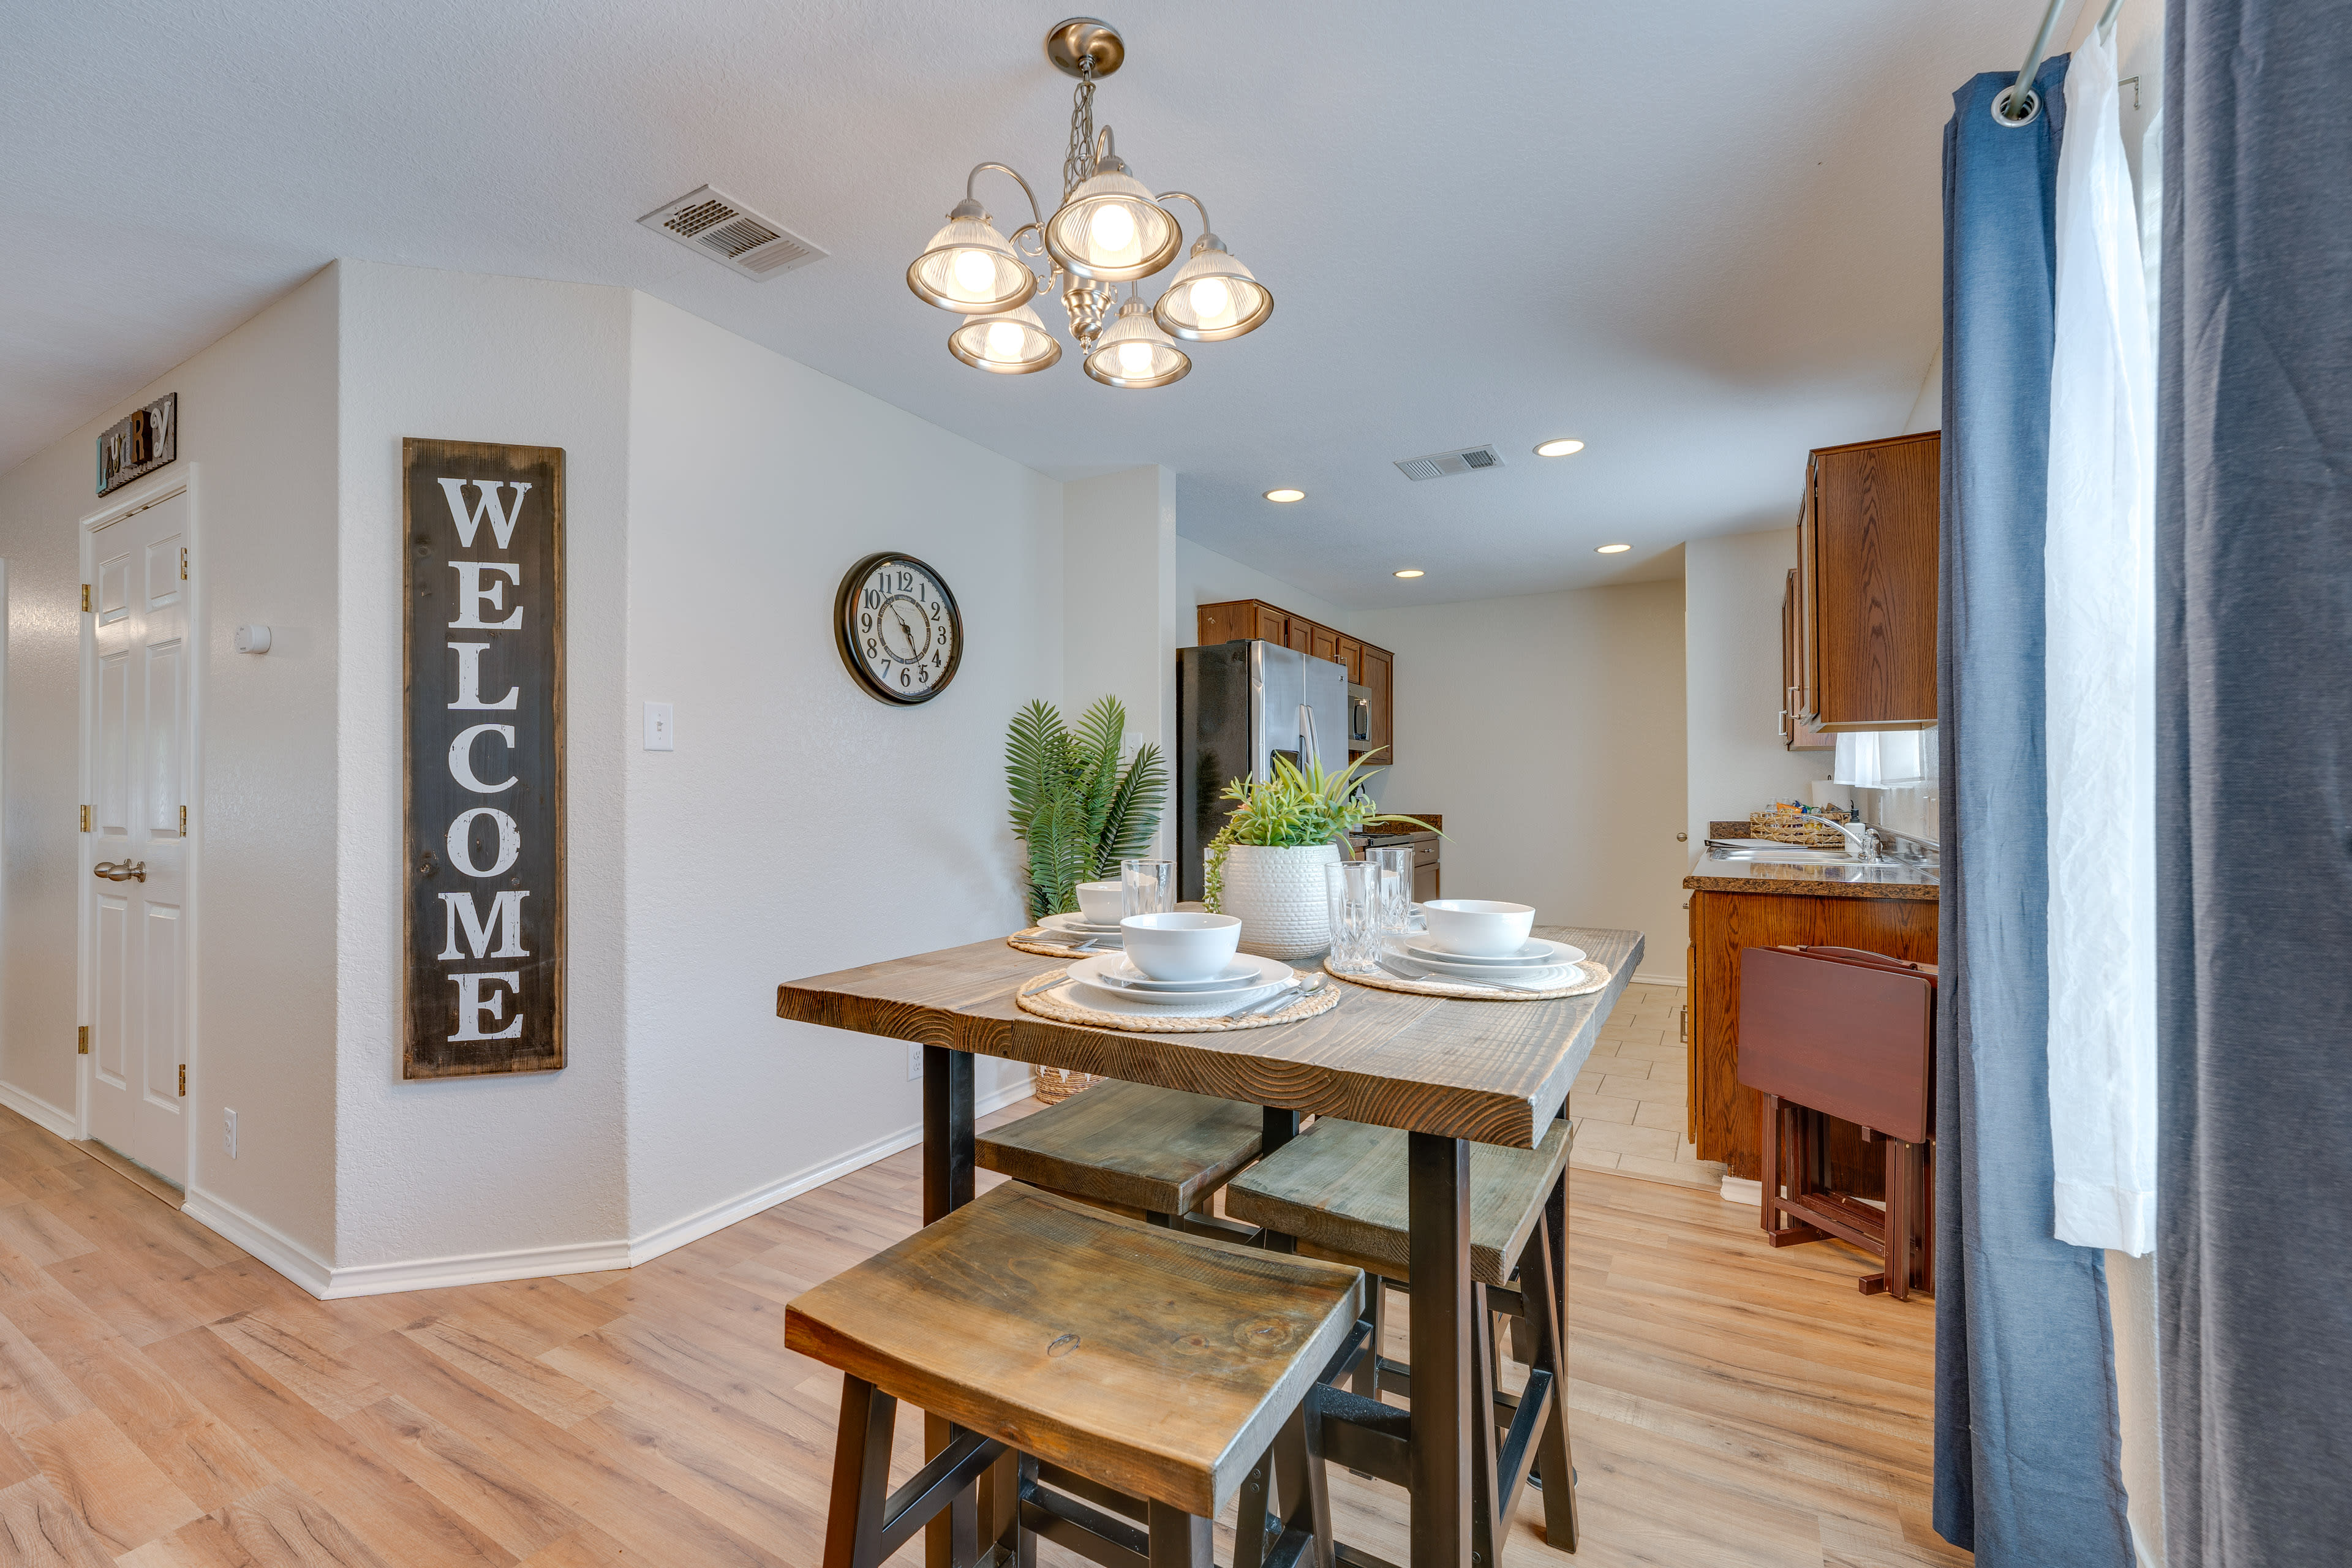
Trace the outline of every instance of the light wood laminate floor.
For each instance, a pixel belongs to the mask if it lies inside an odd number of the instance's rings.
[[[517,1563],[551,1567],[815,1564],[822,1538],[838,1377],[782,1348],[782,1307],[795,1292],[911,1230],[919,1207],[918,1154],[902,1153],[632,1270],[320,1303],[80,1151],[0,1110],[0,1563],[177,1568]],[[1770,1252],[1748,1211],[1696,1193],[1580,1170],[1572,1177],[1571,1401],[1588,1568],[1643,1564],[1758,1568],[1899,1568],[1967,1563],[1927,1530],[1932,1307],[1858,1295],[1859,1255],[1822,1246]],[[1340,1531],[1393,1560],[1404,1557],[1401,1495],[1335,1472]],[[1514,1528],[1509,1563],[1564,1562],[1525,1520]],[[901,1475],[915,1462],[912,1420],[902,1423]]]

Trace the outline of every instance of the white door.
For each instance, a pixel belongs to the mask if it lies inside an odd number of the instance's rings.
[[[185,1030],[185,781],[189,766],[188,497],[183,492],[90,531],[89,558],[95,648],[84,705],[84,743],[90,784],[91,817],[84,858],[89,923],[84,946],[89,1045],[89,1135],[178,1184],[187,1177],[184,1067]]]

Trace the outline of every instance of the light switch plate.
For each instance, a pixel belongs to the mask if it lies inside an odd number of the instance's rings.
[[[665,752],[675,751],[672,704],[667,702],[648,701],[644,704],[644,749],[650,752]]]

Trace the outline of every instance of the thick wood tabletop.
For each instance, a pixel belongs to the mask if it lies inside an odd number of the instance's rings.
[[[1275,1027],[1196,1034],[1145,1035],[1059,1024],[1018,1010],[1013,998],[1024,983],[1068,962],[1021,952],[997,939],[787,983],[778,987],[779,1017],[1367,1123],[1528,1149],[1554,1115],[1644,950],[1638,931],[1542,926],[1538,933],[1580,946],[1612,973],[1607,987],[1585,995],[1549,1001],[1490,1001],[1429,997],[1344,984],[1340,1005],[1312,1019]]]

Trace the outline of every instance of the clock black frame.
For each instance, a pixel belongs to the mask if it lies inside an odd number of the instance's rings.
[[[837,653],[861,689],[875,699],[895,706],[917,706],[938,697],[952,681],[959,668],[964,643],[964,630],[958,602],[944,576],[924,561],[900,551],[884,551],[870,554],[855,563],[845,575],[836,593],[834,620]],[[901,562],[924,573],[944,599],[952,637],[950,658],[939,679],[919,693],[892,690],[873,676],[857,656],[852,627],[856,593],[866,576],[885,562]]]

